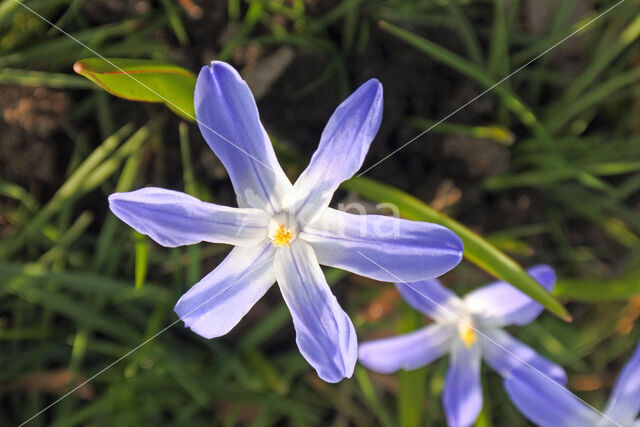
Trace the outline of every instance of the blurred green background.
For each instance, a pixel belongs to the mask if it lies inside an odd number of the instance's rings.
[[[569,371],[569,388],[594,406],[601,408],[621,367],[640,336],[640,72],[640,1],[625,1],[439,125],[432,126],[617,3],[612,1],[578,0],[413,1],[407,0],[231,0],[227,1],[165,0],[24,0],[40,17],[13,0],[0,0],[0,412],[0,426],[19,425],[93,375],[100,374],[27,425],[328,425],[443,426],[440,395],[448,362],[445,358],[423,369],[386,376],[373,374],[358,366],[353,378],[332,386],[319,380],[297,351],[290,316],[274,287],[226,337],[208,341],[183,328],[172,309],[179,296],[223,258],[229,247],[205,244],[168,250],[135,233],[109,213],[106,198],[110,193],[150,185],[182,190],[225,206],[236,203],[226,172],[192,123],[184,122],[163,105],[137,103],[115,98],[72,71],[74,61],[96,55],[77,40],[104,56],[157,59],[196,71],[215,58],[237,66],[255,93],[263,120],[289,177],[295,180],[315,148],[324,124],[337,104],[367,78],[378,77],[385,87],[384,121],[365,163],[364,171],[428,128],[428,132],[366,173],[369,177],[401,189],[477,231],[525,266],[546,261],[557,269],[561,278],[555,293],[575,317],[569,324],[545,312],[534,324],[510,331]],[[328,269],[326,275],[343,307],[351,315],[361,340],[412,330],[426,321],[401,301],[392,286]],[[528,425],[505,396],[500,377],[484,368],[485,406],[477,426]],[[491,279],[466,260],[442,281],[463,293]],[[364,193],[350,187],[338,193],[333,203],[361,202],[379,211]],[[78,41],[58,31],[41,18],[53,23]]]

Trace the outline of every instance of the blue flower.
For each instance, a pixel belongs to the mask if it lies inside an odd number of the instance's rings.
[[[199,73],[194,96],[195,108],[201,132],[211,148],[226,168],[237,196],[238,208],[226,207],[204,202],[183,193],[157,188],[146,188],[127,193],[116,193],[109,197],[111,210],[124,222],[164,246],[171,247],[206,242],[230,244],[236,246],[220,265],[191,288],[176,304],[175,311],[190,329],[208,339],[228,333],[276,281],[293,318],[298,348],[321,378],[329,382],[337,382],[352,375],[357,357],[357,339],[351,320],[341,308],[326,282],[320,264],[339,268],[381,281],[392,281],[392,275],[377,268],[376,263],[401,272],[413,281],[439,276],[459,263],[463,250],[461,241],[452,231],[437,225],[380,216],[363,216],[350,214],[327,208],[337,187],[358,170],[379,127],[382,113],[382,85],[375,79],[368,80],[337,108],[324,129],[319,146],[307,167],[293,186],[278,163],[271,142],[260,121],[255,101],[247,85],[230,65],[215,61]]]
[[[382,373],[391,373],[401,369],[411,370],[424,366],[446,354],[450,353],[450,365],[446,378],[443,395],[444,412],[449,425],[459,427],[472,425],[482,409],[482,392],[480,374],[480,364],[482,358],[498,373],[505,377],[514,369],[525,364],[562,383],[566,382],[566,375],[562,368],[539,355],[532,349],[505,332],[502,328],[509,325],[525,325],[534,320],[542,311],[543,307],[506,282],[499,281],[473,291],[461,299],[435,279],[411,283],[400,283],[395,286],[408,304],[434,320],[434,324],[408,334],[362,343],[359,352],[360,362],[370,369]],[[528,269],[529,274],[548,290],[553,288],[556,278],[553,269],[545,264]]]
[[[505,380],[506,389],[512,400],[521,412],[534,423],[542,426],[559,427],[563,426],[600,427],[611,427],[615,426],[632,427],[640,427],[640,418],[636,419],[640,412],[640,343],[634,353],[623,369],[614,387],[613,392],[603,413],[598,412],[586,405],[566,389],[543,378],[530,371],[522,369],[515,370],[509,378]]]

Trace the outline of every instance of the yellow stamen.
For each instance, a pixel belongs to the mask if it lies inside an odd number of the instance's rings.
[[[471,347],[475,342],[477,338],[475,333],[472,327],[468,325],[461,325],[459,329],[459,334],[463,342],[467,348],[471,348]]]
[[[289,229],[284,225],[280,225],[277,229],[270,237],[271,240],[274,246],[280,247],[285,246],[289,247],[291,241],[295,239],[295,232]]]

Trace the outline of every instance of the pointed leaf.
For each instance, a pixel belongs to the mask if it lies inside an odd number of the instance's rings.
[[[195,122],[193,98],[196,80],[196,76],[189,71],[180,67],[151,60],[109,58],[111,59],[89,58],[76,62],[73,67],[74,71],[90,80],[105,90],[116,96],[130,100],[148,102],[162,102],[179,116]]]

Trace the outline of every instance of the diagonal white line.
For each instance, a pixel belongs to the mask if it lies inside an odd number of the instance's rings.
[[[37,16],[42,20],[94,54],[105,61],[136,82],[181,112],[186,116],[191,118],[203,127],[212,132],[219,137],[273,173],[275,173],[271,167],[253,156],[242,148],[235,144],[225,137],[189,113],[188,113],[170,100],[139,80],[132,75],[121,68],[78,39],[61,28],[25,4],[20,0],[12,0]]]
[[[225,292],[239,280],[246,276],[242,276],[233,281],[226,287],[209,298],[192,310],[169,325],[149,338],[130,350],[119,358],[105,367],[77,386],[26,420],[21,423],[18,427],[22,427],[67,397],[80,388],[87,384],[122,360],[126,358],[139,349],[178,323],[184,318],[196,311],[217,296]],[[266,265],[275,258],[271,256],[268,260],[249,272],[248,274],[256,271]]]
[[[365,170],[356,176],[360,177],[395,154],[434,128],[450,118],[466,107],[492,90],[496,87],[536,61],[558,46],[585,29],[617,7],[626,0],[621,0],[607,9],[602,13],[586,23],[553,45],[500,80],[484,91],[479,94],[420,133]]]
[[[428,296],[418,290],[417,288],[406,282],[392,272],[382,266],[358,250],[355,251],[382,270],[394,277],[400,283],[407,286],[423,297],[433,305],[443,310],[482,337],[504,351],[509,355],[534,371],[558,387],[574,397],[608,420],[620,427],[624,427],[623,426],[579,397],[527,362],[494,340],[476,327],[471,323],[456,313],[445,306],[438,303]]]

